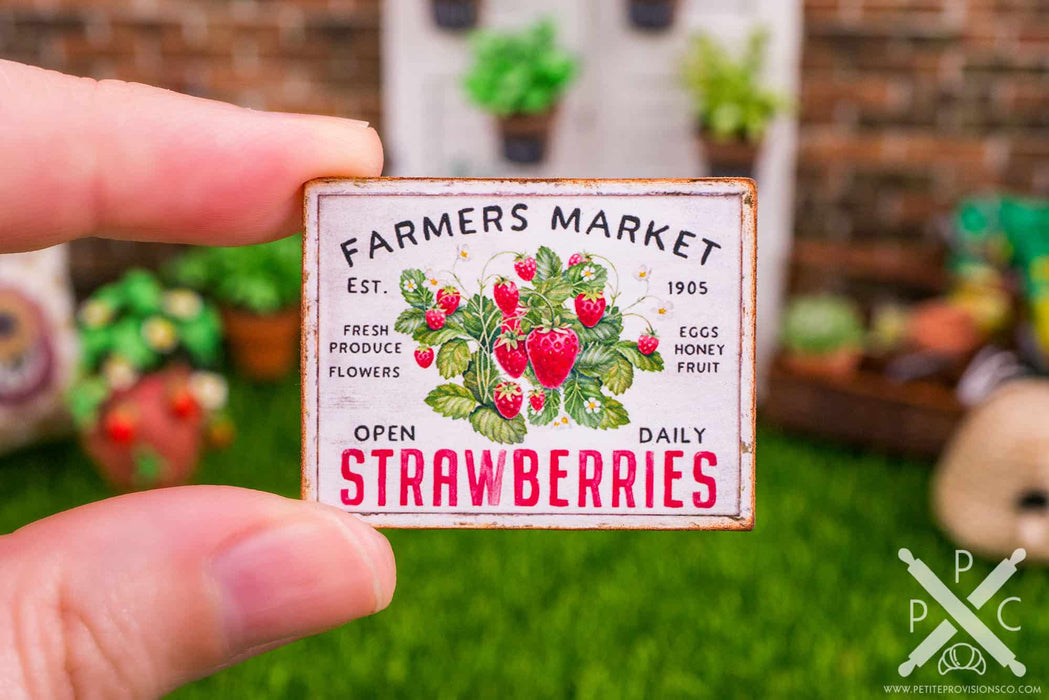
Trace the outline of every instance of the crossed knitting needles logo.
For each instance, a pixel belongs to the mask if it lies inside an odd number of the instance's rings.
[[[1010,669],[1015,676],[1020,677],[1026,673],[1026,668],[995,634],[976,615],[974,610],[978,610],[998,592],[1017,570],[1017,564],[1026,557],[1025,549],[1016,549],[1011,556],[1001,561],[996,567],[967,597],[972,609],[949,589],[924,562],[917,558],[906,548],[901,548],[898,553],[900,559],[908,565],[908,572],[944,610],[950,618],[942,621],[910,654],[907,660],[897,668],[902,677],[909,676],[916,668],[920,667],[942,648],[954,637],[960,627],[1001,666]],[[954,652],[959,645],[954,645],[945,652],[945,657],[951,656],[948,663],[941,659],[941,674],[945,667],[964,667],[976,669],[983,659],[978,649],[972,647],[971,665],[964,666],[958,665]]]

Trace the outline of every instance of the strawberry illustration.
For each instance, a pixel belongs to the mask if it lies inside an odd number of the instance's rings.
[[[496,408],[503,417],[509,420],[517,416],[520,411],[523,401],[523,393],[521,388],[517,383],[505,381],[498,384],[494,390],[494,400]]]
[[[429,367],[433,362],[435,355],[433,348],[426,346],[421,346],[414,351],[414,356],[418,365],[424,369]]]
[[[436,304],[448,315],[454,314],[461,301],[461,293],[453,286],[447,286],[438,291],[436,297]]]
[[[513,378],[518,378],[523,374],[528,363],[528,358],[525,348],[524,337],[518,331],[506,330],[496,342],[494,348],[495,358],[504,371]]]
[[[446,317],[446,313],[441,309],[428,309],[425,314],[425,320],[428,327],[432,330],[437,330],[441,328],[445,325]]]
[[[537,270],[536,260],[532,257],[522,254],[515,257],[514,268],[519,277],[525,281],[530,281],[535,277]]]
[[[590,261],[590,256],[584,253],[574,253],[568,258],[567,266],[570,267]]]
[[[502,331],[510,330],[517,334],[521,329],[521,320],[528,312],[527,308],[519,306],[513,314],[504,314],[502,319],[501,330]]]
[[[128,408],[116,407],[108,412],[103,419],[103,430],[108,439],[115,443],[129,446],[134,440],[137,433],[137,422],[134,415]]]
[[[535,390],[529,393],[529,402],[532,408],[535,413],[541,413],[545,405],[546,394],[540,390]]]
[[[519,292],[517,286],[513,281],[503,277],[499,277],[496,282],[493,289],[493,296],[496,303],[505,316],[509,316],[515,312],[517,308],[519,299]]]
[[[580,321],[585,327],[592,328],[599,322],[604,313],[606,306],[606,300],[602,291],[588,291],[577,296],[574,303],[577,315]]]
[[[533,330],[526,339],[527,354],[539,382],[546,388],[555,388],[561,385],[567,377],[573,366],[580,349],[579,338],[573,330],[567,327],[552,328],[540,327]]]
[[[645,355],[650,355],[655,352],[659,344],[659,340],[654,331],[650,329],[648,331],[640,336],[637,343],[638,351]]]

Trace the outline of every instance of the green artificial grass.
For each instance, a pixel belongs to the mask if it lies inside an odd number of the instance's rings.
[[[398,559],[398,589],[392,606],[381,614],[267,654],[182,689],[176,698],[319,697],[825,697],[884,696],[883,685],[901,682],[895,669],[912,647],[943,618],[939,609],[909,576],[895,552],[907,546],[952,585],[953,546],[936,531],[928,511],[930,467],[789,437],[767,428],[759,431],[757,525],[752,533],[483,531],[388,531]],[[208,455],[201,482],[234,484],[296,496],[299,490],[299,402],[296,382],[266,388],[234,383],[231,406],[242,435],[229,451]],[[42,516],[108,495],[84,458],[68,443],[37,448],[0,460],[0,533]],[[1045,616],[1046,571],[1035,568],[1021,571],[1004,589],[1024,602],[1008,609],[1007,618],[1021,620],[1021,632],[1000,631],[989,608],[980,615],[1030,669],[1022,682],[1049,688],[1049,617]],[[907,682],[1017,683],[989,657],[986,676],[960,671],[940,677],[934,659]],[[912,596],[929,602],[929,618],[908,633],[908,604]],[[979,561],[955,590],[964,597],[990,570],[993,564]]]

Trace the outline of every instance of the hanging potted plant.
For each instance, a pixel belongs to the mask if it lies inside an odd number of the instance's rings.
[[[683,79],[692,99],[695,111],[697,136],[712,177],[753,177],[755,163],[768,125],[784,105],[783,100],[775,93],[763,87],[760,81],[769,35],[761,29],[753,31],[743,52],[739,57],[732,56],[725,46],[708,34],[701,33],[693,36],[685,59]]]
[[[556,32],[552,21],[544,20],[518,33],[483,32],[475,36],[473,46],[474,64],[465,78],[465,88],[470,99],[497,117],[505,158],[511,162],[533,164],[544,160],[550,130],[562,95],[576,73],[577,60],[555,44]]]
[[[859,311],[851,300],[839,296],[821,295],[795,297],[788,305],[784,318],[782,338],[784,348],[783,359],[785,366],[796,374],[846,379],[854,374],[862,358],[865,332]]]
[[[629,18],[636,28],[653,31],[666,29],[670,27],[673,23],[678,2],[674,0],[627,0]]]
[[[81,349],[80,374],[66,397],[84,448],[108,483],[119,491],[178,485],[188,482],[195,471],[203,444],[225,445],[232,437],[232,424],[223,411],[228,390],[222,376],[202,369],[214,365],[219,358],[221,326],[217,312],[190,289],[164,289],[151,273],[137,270],[128,272],[121,280],[98,290],[83,303],[77,315]]]
[[[218,302],[235,367],[244,376],[257,381],[272,381],[286,376],[294,366],[299,342],[301,268],[301,235],[259,245],[228,248],[195,248],[174,261],[168,273],[178,283],[213,297]]]
[[[475,27],[478,20],[480,0],[432,0],[432,6],[435,23],[439,28],[458,31]]]

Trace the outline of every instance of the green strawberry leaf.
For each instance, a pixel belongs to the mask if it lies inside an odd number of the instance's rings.
[[[569,325],[577,334],[582,344],[586,345],[594,343],[606,344],[610,345],[618,340],[623,331],[622,317],[618,308],[609,309],[597,324],[591,328],[584,327],[575,317],[569,321]]]
[[[620,427],[629,423],[629,415],[622,403],[611,397],[602,395],[601,402],[602,400],[601,418],[598,428],[602,430],[614,429]]]
[[[465,372],[470,362],[470,351],[466,340],[456,338],[442,345],[436,357],[436,365],[441,376],[447,379],[457,376]]]
[[[612,346],[594,343],[586,346],[580,353],[575,364],[575,369],[581,373],[593,377],[599,377],[621,358]]]
[[[509,420],[505,419],[494,409],[483,405],[470,415],[470,422],[476,432],[496,443],[510,444],[523,442],[527,429],[524,417],[520,414]]]
[[[602,411],[605,398],[600,391],[600,382],[582,376],[573,371],[561,388],[564,396],[564,407],[569,416],[578,424],[592,428],[597,428],[602,420]],[[591,401],[596,401],[600,404],[596,410],[587,410]]]
[[[454,328],[450,328],[446,326],[436,330],[432,330],[425,326],[416,330],[413,335],[414,340],[424,345],[435,347],[460,337],[461,331]]]
[[[478,403],[493,405],[492,393],[499,380],[499,373],[490,354],[486,351],[476,351],[471,357],[470,362],[464,374],[464,386],[472,392]]]
[[[611,365],[605,371],[600,377],[604,385],[614,394],[621,394],[631,387],[634,377],[633,365],[627,359],[616,351],[616,361]]]
[[[427,396],[424,401],[439,414],[454,419],[467,419],[479,405],[469,390],[462,386],[450,383],[437,386]]]
[[[394,327],[397,332],[408,334],[412,334],[420,328],[425,327],[425,311],[413,307],[405,310],[400,313],[395,322]]]
[[[545,246],[541,246],[538,250],[535,257],[537,267],[536,280],[541,281],[560,275],[562,271],[562,262],[558,255],[551,249]]]
[[[402,272],[400,279],[400,290],[403,297],[410,306],[424,311],[434,304],[434,295],[425,285],[425,275],[423,271],[416,269],[407,269]]]
[[[568,268],[567,277],[572,289],[572,294],[576,295],[590,291],[599,291],[603,290],[607,282],[608,273],[606,267],[593,262],[585,262]]]
[[[573,296],[573,291],[571,283],[562,277],[559,276],[537,282],[532,290],[527,288],[522,290],[521,297],[526,305],[550,311],[543,298],[549,301],[552,306],[556,308],[561,306],[566,300]]]
[[[636,342],[632,341],[621,341],[615,344],[615,349],[636,368],[643,371],[653,371],[657,372],[662,371],[664,367],[664,363],[662,358],[658,351],[654,352],[650,355],[644,355],[638,350]]]
[[[114,326],[112,353],[122,357],[138,370],[142,371],[149,369],[159,360],[159,356],[150,348],[144,339],[141,330],[142,326],[138,319],[132,318],[125,318]]]
[[[560,392],[556,389],[543,389],[546,397],[542,412],[536,413],[529,404],[527,410],[529,422],[535,425],[546,425],[552,422],[556,417],[560,409],[561,399]]]

